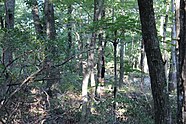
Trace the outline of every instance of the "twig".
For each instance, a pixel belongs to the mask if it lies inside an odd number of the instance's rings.
[[[65,61],[57,65],[51,66],[53,67],[57,67],[61,66],[65,64],[72,59],[79,55],[87,52],[93,50],[97,48],[92,48],[94,49],[89,49],[85,51],[83,51],[77,54],[73,55],[65,60]]]
[[[3,71],[2,71],[1,75],[6,71],[7,67],[11,65],[17,60],[23,56],[28,54],[34,52],[33,50],[26,52],[20,55],[6,65],[3,66],[5,66]],[[3,62],[3,64],[4,64],[4,63]]]
[[[23,85],[34,79],[37,74],[38,74],[46,68],[42,68],[38,70],[26,78],[15,91],[10,94],[9,97],[4,100],[4,102],[2,102],[2,106],[1,104],[0,109],[5,105],[6,105],[6,104],[10,98],[14,95],[20,90],[22,90],[20,89],[24,86]]]
[[[19,91],[20,91],[24,84],[29,83],[27,82],[33,81],[33,80],[36,76],[38,74],[44,70],[47,69],[43,67],[43,68],[40,69],[33,73],[24,80],[16,90],[9,95],[10,96],[3,101],[5,102],[1,102],[0,110],[5,104],[6,106],[6,104],[10,98],[14,95]],[[57,67],[61,66],[65,64],[72,59],[77,56],[83,53],[85,53],[91,50],[97,49],[95,48],[93,49],[89,49],[85,51],[83,51],[70,57],[63,62],[63,63],[57,65],[51,66],[53,67]]]

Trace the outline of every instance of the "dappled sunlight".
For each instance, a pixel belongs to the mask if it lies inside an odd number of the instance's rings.
[[[158,1],[148,0],[84,0],[80,1],[76,0],[0,0],[0,124],[162,124],[166,123],[175,124],[181,124],[185,122],[182,115],[186,112],[182,109],[186,100],[184,94],[186,89],[185,82],[186,60],[185,49],[186,27],[186,11],[177,11],[185,8],[184,0],[177,1],[163,0]]]

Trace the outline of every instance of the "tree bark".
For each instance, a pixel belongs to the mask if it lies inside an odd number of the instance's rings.
[[[173,21],[172,32],[172,39],[171,54],[171,65],[172,65],[170,69],[171,69],[171,81],[169,85],[169,89],[172,90],[176,88],[177,86],[176,87],[177,83],[177,64],[176,49],[177,42],[176,38],[177,40],[176,27],[176,20],[175,16],[176,18],[175,11],[175,2],[176,1],[172,0],[172,7],[173,19],[172,23]]]
[[[120,89],[121,87],[124,83],[123,81],[124,75],[124,54],[125,50],[124,52],[124,47],[125,43],[124,45],[124,40],[121,39],[120,42],[120,69],[119,73],[120,73],[119,81],[119,85]]]
[[[144,72],[145,74],[144,69],[144,60],[145,56],[144,47],[144,43],[142,39],[141,42],[141,55],[140,62],[141,76],[141,91],[143,91],[144,85]]]
[[[0,19],[1,29],[5,28],[4,27],[4,21],[3,17],[4,17],[3,13],[0,14]],[[2,4],[0,4],[0,9],[3,9],[4,5]]]
[[[13,60],[13,51],[14,49],[13,44],[13,40],[11,38],[12,34],[11,30],[14,29],[14,16],[15,4],[15,0],[6,0],[4,1],[5,11],[5,25],[6,31],[4,35],[4,42],[2,42],[3,47],[2,52],[2,61],[1,59],[3,66],[4,64],[5,70],[3,75],[4,77],[4,81],[1,85],[0,83],[0,99],[6,99],[7,94],[10,93],[11,93],[12,88],[7,86],[12,83],[12,75],[11,77],[10,73],[13,67],[13,65],[11,64]],[[3,20],[1,18],[1,28],[4,28]]]
[[[98,40],[99,38],[98,45],[98,55],[97,70],[97,88],[96,86],[97,93],[96,91],[97,95],[97,96],[101,97],[101,93],[104,88],[104,84],[105,68],[105,57],[104,53],[105,43],[104,39],[105,33],[103,29],[100,29],[98,35]],[[97,9],[98,13],[100,11],[99,15],[98,16],[98,20],[104,19],[105,17],[104,1],[105,0],[100,0],[97,6],[98,6]]]
[[[185,11],[186,5],[186,1],[184,0],[180,0],[180,39],[178,43],[179,43],[179,74],[177,89],[177,102],[178,106],[177,119],[177,123],[180,124],[185,124],[186,122],[186,92],[185,94],[186,88],[186,48],[186,29],[186,9]]]
[[[142,36],[144,41],[146,56],[147,54],[147,59],[149,70],[149,72],[151,80],[151,84],[152,92],[154,103],[155,123],[158,124],[166,124],[168,118],[167,115],[167,97],[166,84],[166,80],[164,64],[160,50],[159,46],[159,42],[157,36],[157,32],[155,24],[154,10],[153,7],[153,0],[138,0],[139,10],[140,14],[140,18],[142,27]]]
[[[48,37],[50,40],[54,40],[56,35],[55,24],[54,13],[54,9],[53,5],[52,0],[45,0],[44,7],[45,19],[46,29],[46,33]]]
[[[54,13],[54,9],[53,5],[52,0],[45,0],[44,5],[45,22],[46,32],[47,37],[46,42],[47,40],[46,47],[46,57],[44,61],[44,66],[47,66],[48,68],[46,72],[48,74],[46,75],[48,79],[47,82],[47,92],[50,97],[53,97],[53,94],[51,89],[52,85],[59,83],[60,79],[59,76],[60,76],[58,68],[53,66],[55,62],[55,60],[53,59],[57,58],[57,52],[56,47],[52,41],[55,40],[56,35],[55,24]]]
[[[15,4],[15,0],[6,0],[5,3],[5,28],[8,29],[13,29],[14,27],[14,16]],[[3,60],[2,61],[4,65],[6,65],[10,63],[13,59],[13,49],[9,37],[11,37],[7,35],[9,35],[9,33],[6,33],[7,36],[5,36],[7,41],[5,42],[3,50],[3,58],[2,56]]]
[[[89,48],[92,49],[88,52],[88,56],[87,67],[84,69],[86,70],[85,73],[83,77],[82,92],[82,96],[83,98],[87,98],[88,96],[87,97],[88,92],[86,88],[87,88],[88,84],[88,79],[90,78],[91,91],[90,94],[91,99],[94,99],[95,95],[96,86],[95,82],[94,67],[95,64],[94,57],[96,41],[97,34],[95,28],[94,30],[90,41]],[[99,17],[101,11],[99,9],[99,0],[94,0],[94,15],[93,22],[94,22],[98,21],[98,17]],[[88,110],[86,109],[82,109],[82,113],[81,120],[84,120],[85,116],[84,112],[85,113],[87,113]],[[85,108],[87,106],[87,102],[83,99],[84,103],[82,108]],[[92,109],[93,107],[91,104],[90,108]]]
[[[68,13],[67,11],[68,17],[68,22],[67,26],[68,32],[68,38],[69,50],[69,54],[71,52],[72,46],[73,45],[72,42],[72,15],[71,15],[73,10],[72,7],[72,5],[68,5]]]
[[[32,9],[32,13],[34,24],[35,30],[37,35],[42,35],[43,33],[43,29],[39,15],[38,5],[37,0],[34,0],[33,2]]]
[[[114,95],[114,101],[113,106],[114,114],[113,112],[114,116],[114,123],[117,123],[116,110],[117,106],[116,105],[117,93],[118,89],[117,74],[117,47],[118,43],[117,38],[117,31],[114,32],[114,38],[115,36],[113,44],[114,48],[114,87],[113,91]]]

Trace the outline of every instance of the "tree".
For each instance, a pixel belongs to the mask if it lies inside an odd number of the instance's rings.
[[[4,4],[5,8],[5,28],[7,29],[5,33],[3,45],[2,54],[2,63],[4,66],[6,71],[5,71],[4,75],[5,77],[3,91],[4,93],[8,91],[5,90],[9,90],[8,89],[7,85],[11,83],[12,78],[10,74],[11,73],[9,73],[12,68],[13,54],[13,50],[14,50],[13,46],[14,46],[11,39],[12,35],[12,31],[14,28],[14,16],[15,4],[15,0],[5,0]],[[3,22],[2,22],[1,26],[2,28],[4,27]]]
[[[154,103],[155,123],[158,124],[165,124],[167,120],[167,108],[166,110],[167,100],[166,81],[165,71],[164,64],[160,50],[159,46],[159,42],[157,36],[157,32],[155,22],[154,12],[153,5],[153,0],[138,0],[139,10],[141,23],[142,29],[142,36],[144,41],[145,51],[147,56],[147,60],[149,69],[149,72],[151,80],[151,84],[152,92]]]
[[[96,35],[95,27],[92,33],[92,36],[90,41],[89,46],[90,51],[88,53],[87,66],[86,64],[85,70],[83,75],[82,90],[82,101],[83,99],[82,113],[81,122],[83,122],[85,121],[86,124],[88,112],[90,110],[87,110],[88,94],[88,87],[89,77],[90,79],[91,89],[90,94],[92,99],[94,99],[95,95],[95,91],[96,87],[95,83],[94,68],[94,64],[95,66],[94,61],[95,63],[94,59],[95,47],[96,43],[96,39],[97,33]],[[93,22],[94,24],[97,20],[98,22],[98,17],[100,12],[98,10],[99,1],[98,0],[94,0],[94,13]]]
[[[101,90],[101,88],[104,84],[105,68],[105,58],[104,49],[106,45],[106,41],[104,39],[105,33],[103,29],[101,27],[98,32],[98,40],[99,38],[98,45],[98,54],[97,52],[98,56],[97,69],[97,85],[100,85],[96,88],[100,90]],[[104,0],[100,0],[98,4],[99,5],[97,9],[99,9],[96,11],[100,11],[99,15],[98,16],[98,21],[99,21],[105,18]]]
[[[51,0],[45,0],[44,5],[45,22],[46,34],[48,43],[46,43],[46,57],[44,61],[44,66],[48,68],[46,72],[47,72],[47,91],[49,96],[52,97],[53,95],[51,88],[52,86],[53,85],[59,82],[59,70],[54,66],[55,62],[55,58],[57,57],[57,53],[55,44],[51,42],[53,42],[55,40],[56,36],[55,22],[54,13],[54,8],[53,4]]]
[[[171,54],[171,72],[172,70],[171,75],[171,81],[170,83],[172,84],[172,88],[175,89],[177,84],[177,61],[176,50],[177,40],[178,38],[176,29],[177,27],[176,22],[176,18],[175,11],[176,13],[175,8],[176,10],[175,6],[175,2],[176,1],[172,0],[172,8],[173,18],[174,16],[173,20],[172,33],[172,39]]]
[[[73,43],[72,42],[72,16],[71,18],[73,9],[71,4],[69,5],[68,6],[68,13],[67,11],[68,15],[68,22],[67,26],[68,32],[68,37],[69,51],[68,51],[70,54],[72,47]]]
[[[5,3],[5,28],[9,30],[14,28],[14,14],[15,4],[15,0],[6,0]],[[10,40],[8,38],[10,36],[7,36],[7,41],[5,44],[5,47],[3,49],[3,55],[2,59],[3,57],[3,62],[5,66],[9,64],[13,59],[13,53],[12,49],[13,50]],[[9,34],[8,32],[7,35]]]
[[[37,0],[35,0],[33,1],[32,10],[32,14],[35,28],[36,34],[41,35],[43,34],[43,27],[41,23],[41,21],[39,15],[38,3]]]
[[[185,115],[186,111],[185,105],[186,103],[185,93],[186,89],[186,48],[186,34],[185,36],[186,28],[186,12],[185,8],[186,6],[186,2],[184,0],[180,0],[180,32],[179,49],[179,73],[179,77],[177,87],[177,105],[178,103],[177,122],[179,124],[184,124],[186,121]]]

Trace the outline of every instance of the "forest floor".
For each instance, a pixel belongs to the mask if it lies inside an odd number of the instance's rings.
[[[10,108],[6,108],[1,111],[0,116],[1,118],[5,118],[7,123],[11,122],[15,122],[18,124],[56,124],[81,124],[82,110],[82,103],[83,105],[81,94],[81,83],[82,79],[74,78],[79,80],[70,83],[65,79],[63,84],[59,85],[54,89],[55,93],[54,97],[50,98],[44,89],[42,83],[41,83],[39,87],[38,83],[27,86],[24,87],[19,93],[15,95],[14,99],[11,99],[7,105]],[[143,76],[143,78],[139,75],[133,74],[125,75],[124,79],[124,83],[118,90],[116,99],[113,96],[113,86],[114,78],[108,74],[105,77],[105,86],[98,86],[97,90],[98,94],[94,99],[89,94],[89,99],[87,105],[87,113],[86,118],[88,124],[112,124],[116,119],[119,124],[154,124],[153,107],[153,103],[151,91],[150,80],[148,76]],[[170,101],[172,110],[173,124],[176,117],[176,102],[175,104],[176,95],[172,94],[170,96]],[[10,110],[11,111],[10,115],[7,115],[5,110]],[[114,111],[114,104],[116,105],[116,109]],[[69,76],[73,77],[73,75]],[[24,93],[27,92],[27,94]]]
[[[95,99],[90,98],[88,108],[91,111],[87,114],[88,118],[88,124],[112,124],[114,120],[114,115],[115,113],[117,118],[117,122],[120,124],[154,124],[153,107],[153,103],[152,96],[151,92],[150,79],[148,76],[144,76],[142,82],[142,78],[131,75],[132,76],[125,76],[124,84],[118,90],[116,99],[113,98],[113,94],[112,81],[108,75],[108,77],[106,76],[105,82],[105,86],[101,86],[97,89],[100,95],[100,96],[95,98]],[[82,108],[81,94],[77,92],[77,93],[69,91],[62,95],[61,101],[63,105],[66,110],[64,110],[63,118],[64,124],[80,124],[79,121],[81,117],[81,106]],[[175,97],[174,95],[170,95],[171,107],[173,110],[172,114],[173,118],[173,122],[174,124],[175,112]],[[116,104],[116,109],[114,114],[113,106],[114,101]]]
[[[89,112],[88,117],[88,123],[91,124],[112,124],[114,120],[114,114],[113,105],[114,101],[116,104],[116,108],[115,112],[117,119],[118,122],[122,124],[153,124],[153,117],[152,108],[153,110],[152,101],[151,90],[150,85],[150,81],[149,77],[145,77],[143,78],[143,82],[142,84],[142,79],[138,77],[136,77],[132,75],[133,76],[125,76],[125,81],[124,79],[125,85],[124,83],[120,89],[119,87],[117,94],[117,98],[115,99],[113,98],[112,77],[106,76],[105,81],[105,86],[99,86],[97,89],[98,93],[99,91],[99,96],[94,99],[90,99],[89,108],[91,112]],[[81,94],[70,91],[68,91],[62,95],[61,102],[66,109],[64,115],[66,115],[62,118],[65,120],[65,124],[72,124],[79,123],[79,121],[81,117]]]

